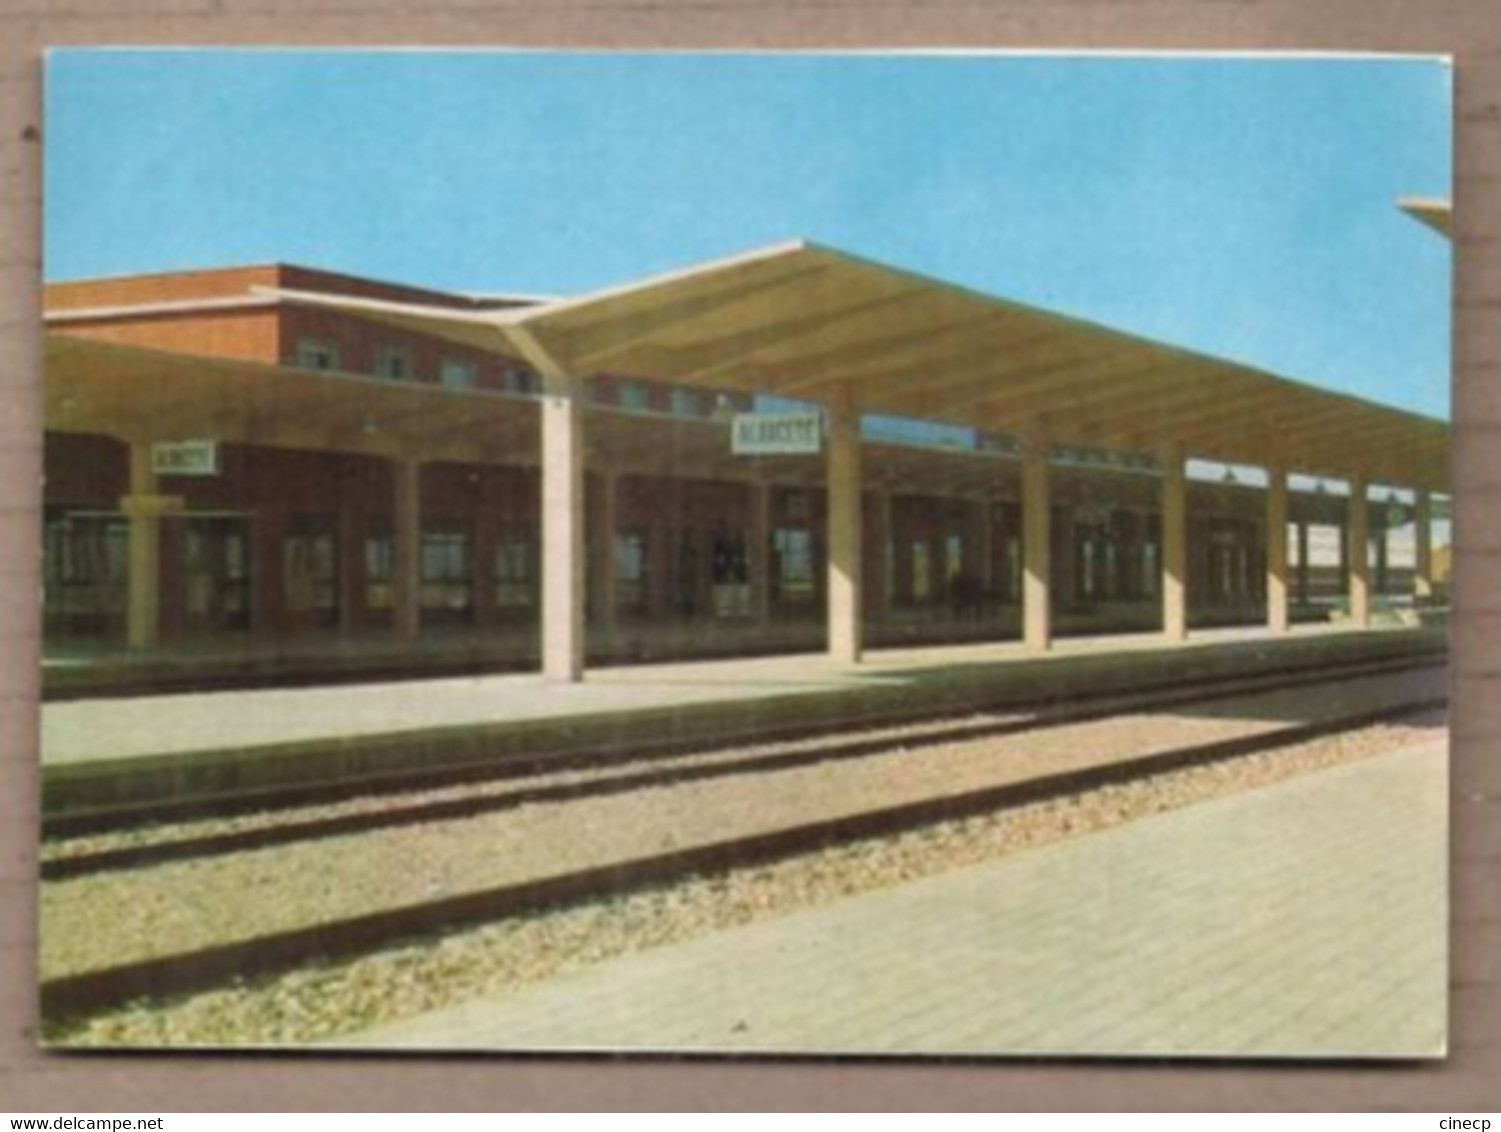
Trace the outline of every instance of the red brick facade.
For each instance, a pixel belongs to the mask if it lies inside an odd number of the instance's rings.
[[[216,634],[377,631],[392,624],[393,469],[377,456],[224,444],[216,477],[162,477],[158,491],[182,499],[183,509],[161,523],[160,634],[163,640]],[[475,300],[290,267],[266,266],[58,284],[46,291],[51,332],[182,354],[308,368],[315,355],[324,368],[369,375],[400,359],[398,380],[527,393],[536,380],[518,360],[415,335],[349,314],[278,302],[253,288],[325,291],[383,300],[475,307]],[[685,462],[677,474],[616,476],[614,544],[616,616],[623,622],[754,618],[822,619],[825,582],[824,492],[814,485],[771,484],[764,545],[756,539],[757,483],[717,480]],[[988,499],[890,483],[866,496],[865,601],[872,619],[904,617],[936,637],[956,617],[1005,617],[1019,602],[1021,516],[1009,472]],[[500,455],[488,466],[429,463],[420,473],[422,624],[467,624],[534,635],[539,601],[539,479],[535,468]],[[1148,628],[1158,623],[1159,481],[1145,469],[1059,469],[1055,475],[1052,552],[1055,607],[1087,628]],[[124,618],[122,497],[128,494],[128,448],[120,438],[53,433],[47,443],[48,633],[57,638],[120,639]],[[1264,599],[1263,495],[1243,488],[1195,485],[1190,497],[1190,601],[1198,621],[1257,619]],[[593,402],[668,416],[679,410],[706,416],[725,407],[705,395],[684,403],[647,375],[600,375],[590,388]],[[591,534],[591,615],[599,619],[601,533]],[[588,513],[601,510],[601,468],[590,468]],[[764,572],[766,595],[748,603],[744,594]]]

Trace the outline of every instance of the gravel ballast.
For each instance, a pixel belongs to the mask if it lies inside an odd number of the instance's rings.
[[[48,882],[41,895],[41,975],[46,980],[151,960],[673,852],[917,801],[944,797],[1194,746],[1271,733],[1291,723],[1330,718],[1412,698],[1419,687],[1441,693],[1443,673],[1370,677],[1312,695],[1300,688],[1213,702],[1197,710],[1135,714],[976,740],[925,744],[850,761],[804,763],[772,773],[687,781],[624,793],[519,805],[452,820],[393,826],[342,836]]]
[[[849,843],[767,866],[740,868],[655,890],[618,895],[578,906],[443,935],[354,959],[164,1003],[143,1002],[86,1020],[50,1026],[45,1037],[54,1044],[86,1046],[276,1046],[305,1044],[528,983],[599,960],[950,869],[1233,791],[1255,788],[1299,773],[1443,736],[1441,717],[1379,726],[973,818],[947,822],[898,836]],[[546,844],[535,842],[540,826],[499,841],[495,829],[467,824],[459,840],[432,846],[421,829],[404,831],[385,852],[370,854],[366,835],[346,853],[330,853],[331,842],[319,843],[315,860],[281,857],[277,874],[251,871],[195,877],[196,861],[144,870],[137,882],[173,869],[170,884],[192,884],[199,895],[263,915],[258,885],[314,911],[340,898],[346,872],[330,858],[361,860],[372,879],[392,869],[425,877],[452,875],[422,871],[455,850],[473,858],[480,843],[488,856],[532,852],[567,861],[576,848],[597,843],[590,829],[579,829],[577,839],[558,838],[555,813]],[[152,920],[153,907],[134,920],[169,955],[183,938],[243,929],[215,923],[219,903],[159,921]],[[67,919],[53,919],[45,930],[89,937],[74,954],[82,956],[113,953],[121,927],[90,915],[88,899],[79,899]],[[722,830],[723,817],[693,789],[667,811],[670,822]],[[1082,739],[1071,727],[1026,736],[1035,756],[1054,763]],[[819,786],[815,776],[748,806],[785,806]],[[595,813],[590,822],[630,823],[635,794],[602,801],[627,807]],[[918,751],[903,752],[912,776],[948,781],[941,768],[954,766],[952,750],[929,771],[910,765]],[[121,875],[65,881],[58,889],[93,884],[96,892],[121,884]],[[1054,739],[1064,750],[1039,751],[1038,739]],[[1134,732],[1118,718],[1117,738]],[[1161,719],[1142,718],[1141,725],[1161,727]]]

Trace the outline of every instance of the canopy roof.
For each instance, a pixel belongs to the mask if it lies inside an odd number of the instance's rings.
[[[1399,206],[1411,216],[1446,236],[1452,236],[1452,206],[1450,201],[1441,199],[1410,197],[1399,200]]]
[[[976,292],[809,243],[795,242],[585,296],[499,311],[459,311],[303,292],[277,291],[283,301],[339,308],[428,335],[535,358],[539,348],[550,362],[573,375],[634,374],[720,391],[751,392],[821,401],[849,388],[864,412],[948,422],[1068,444],[1183,455],[1444,491],[1449,490],[1450,430],[1448,423],[1312,387],[1247,367]]]
[[[866,413],[942,421],[1073,446],[1161,452],[1448,492],[1450,433],[1447,423],[1340,395],[803,243],[793,243],[578,298],[499,310],[458,309],[325,293],[279,290],[261,294],[270,301],[338,309],[403,329],[533,361],[580,376],[604,372],[661,379],[712,390],[763,393],[821,402],[849,388]],[[48,339],[47,427],[121,435],[170,434],[376,453],[422,453],[424,458],[485,460],[499,445],[516,454],[536,448],[535,406],[527,399],[115,346],[53,332]],[[591,446],[600,455],[644,470],[659,453],[643,423],[592,413]],[[705,466],[729,460],[718,431],[683,422],[673,434]]]
[[[211,359],[52,333],[46,343],[45,421],[50,430],[160,441],[210,439],[229,443],[457,463],[538,465],[540,458],[538,407],[534,397],[483,390],[445,388],[328,371],[300,370],[236,359]],[[727,422],[718,419],[669,416],[590,406],[586,431],[590,464],[627,474],[757,480],[811,486],[823,482],[823,463],[798,456],[742,458],[731,455]],[[873,443],[875,482],[933,494],[985,494],[1017,475],[1014,466],[997,453]]]

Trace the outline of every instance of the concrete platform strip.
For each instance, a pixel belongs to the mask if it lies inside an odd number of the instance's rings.
[[[542,984],[321,1043],[328,1048],[389,1051],[486,1050],[896,1055],[1346,1058],[1434,1058],[1444,1053],[1446,1018],[1446,780],[1443,744],[1402,750],[952,872],[606,962]]]
[[[527,676],[284,693],[244,693],[47,705],[43,721],[43,805],[45,813],[132,806],[175,798],[217,798],[310,785],[322,789],[342,782],[496,766],[543,754],[556,760],[603,749],[620,753],[757,739],[823,728],[866,726],[928,714],[1023,708],[1090,695],[1124,694],[1182,684],[1187,670],[1199,681],[1318,669],[1349,658],[1437,657],[1446,646],[1442,634],[1395,631],[1365,634],[1317,634],[1272,643],[1264,639],[1202,641],[1184,648],[1151,648],[1139,641],[1125,652],[1064,652],[1045,659],[997,658],[993,649],[880,655],[864,667],[846,671],[823,659],[798,658],[615,670],[579,686],[549,686]]]
[[[519,785],[400,807],[350,807],[347,812],[217,834],[157,840],[147,830],[122,847],[77,854],[54,854],[43,844],[40,876],[46,881],[185,860],[433,821],[460,819],[530,804],[556,802],[724,776],[769,772],[809,764],[857,759],[920,743],[951,742],[1008,735],[1125,715],[1133,715],[1302,686],[1308,678],[1302,674],[1192,683],[1191,690],[1128,696],[1081,696],[1067,702],[1011,713],[987,713],[983,718],[880,731],[840,741],[797,733],[804,743],[784,740],[780,750],[721,758],[694,745],[676,745],[662,750],[610,751],[568,758],[519,759],[474,771],[358,783],[364,795],[506,781]],[[342,784],[334,788],[305,788],[206,801],[186,800],[165,805],[54,816],[43,821],[44,839],[64,839],[152,822],[180,822],[328,803],[331,796],[342,799],[349,789]],[[1320,683],[1335,684],[1387,672],[1409,670],[1407,660],[1321,671]]]

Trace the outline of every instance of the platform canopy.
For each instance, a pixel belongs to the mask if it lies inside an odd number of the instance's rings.
[[[1445,236],[1452,236],[1452,206],[1449,200],[1431,198],[1407,197],[1399,200],[1399,206],[1411,216]]]
[[[45,419],[48,430],[159,440],[200,439],[390,457],[419,454],[427,458],[483,462],[497,446],[525,454],[536,448],[537,408],[532,399],[379,380],[366,376],[299,370],[235,359],[202,357],[83,338],[53,331],[45,342]]]
[[[362,375],[316,370],[294,370],[271,364],[224,358],[207,358],[52,333],[46,337],[45,422],[50,430],[162,441],[214,439],[223,442],[391,458],[403,457],[484,465],[498,462],[533,466],[540,463],[537,402],[534,396],[399,382]],[[664,417],[589,405],[586,449],[592,466],[625,474],[676,476],[688,469],[707,478],[756,480],[812,486],[823,483],[823,463],[796,456],[758,456],[753,469],[729,450],[726,422],[718,418]],[[999,454],[944,447],[931,449],[876,441],[867,444],[878,456],[874,482],[937,494],[984,493],[1006,469]]]
[[[850,390],[863,412],[938,421],[1069,444],[1196,457],[1448,492],[1451,432],[1448,423],[1313,387],[1235,363],[1173,347],[799,241],[575,298],[498,311],[464,311],[279,290],[281,301],[335,307],[425,334],[534,358],[540,350],[554,367],[578,377],[604,373],[654,378],[717,391],[766,394],[826,402]]]

